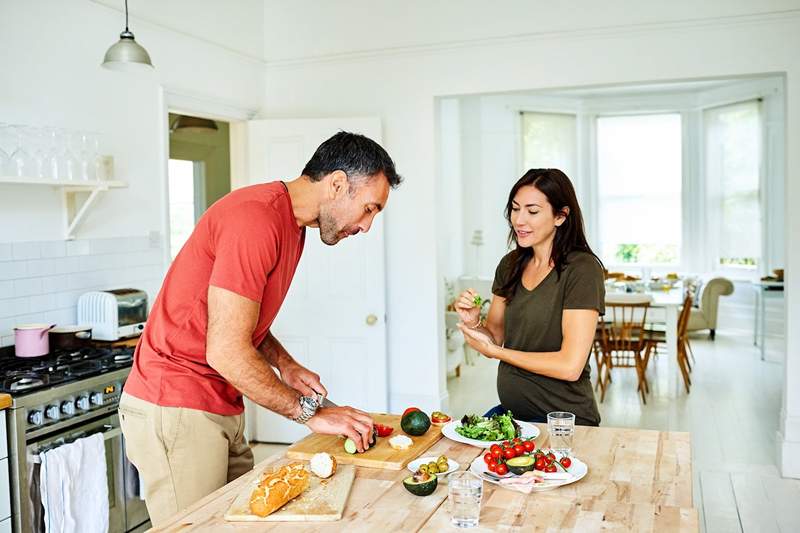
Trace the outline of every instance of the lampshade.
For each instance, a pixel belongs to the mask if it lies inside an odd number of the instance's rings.
[[[217,124],[212,120],[204,118],[183,115],[179,115],[173,123],[171,129],[174,132],[185,132],[210,133],[218,130]]]
[[[125,29],[120,35],[119,41],[111,46],[105,54],[102,66],[107,69],[120,71],[153,69],[153,67],[150,57],[147,51],[135,41],[134,34],[128,29],[128,9],[126,0],[125,3]]]

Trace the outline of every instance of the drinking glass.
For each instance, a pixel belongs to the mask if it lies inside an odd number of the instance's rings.
[[[468,471],[461,471],[451,474],[448,487],[448,496],[451,513],[451,522],[453,526],[461,528],[477,527],[479,523],[481,501],[482,497],[483,481],[476,475]]]
[[[10,155],[13,149],[11,146],[11,129],[10,124],[0,123],[0,176],[11,175],[11,164]]]
[[[548,430],[550,437],[550,447],[555,451],[564,455],[568,455],[571,453],[575,426],[575,414],[567,412],[552,412],[547,415]]]
[[[33,162],[28,150],[28,135],[25,127],[20,125],[14,125],[12,128],[14,134],[15,144],[15,148],[10,157],[11,163],[11,174],[18,177],[31,177],[34,175]]]

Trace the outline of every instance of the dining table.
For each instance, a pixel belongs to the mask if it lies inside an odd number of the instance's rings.
[[[589,471],[580,480],[543,492],[521,493],[488,481],[483,481],[479,521],[473,531],[557,531],[562,532],[615,531],[658,532],[669,531],[698,532],[698,512],[693,506],[691,446],[689,433],[623,428],[575,426],[571,455],[586,463]],[[438,485],[435,491],[427,496],[415,496],[404,488],[402,481],[411,472],[357,466],[353,485],[340,520],[331,522],[229,522],[223,517],[234,499],[271,465],[285,460],[285,454],[277,454],[261,462],[252,470],[178,513],[152,530],[159,532],[233,532],[278,531],[329,532],[454,531],[446,476]],[[443,455],[459,463],[459,470],[468,470],[473,460],[482,461],[485,449],[443,438],[421,454],[434,456]],[[536,438],[537,446],[546,448],[549,443],[546,424],[536,424],[541,434]]]

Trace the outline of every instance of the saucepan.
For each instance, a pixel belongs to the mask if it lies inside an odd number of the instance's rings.
[[[56,325],[38,324],[25,324],[14,327],[15,339],[15,355],[18,357],[38,357],[49,353],[49,343],[48,332]]]
[[[73,350],[87,347],[90,343],[92,336],[92,326],[69,325],[71,326],[61,326],[53,328],[49,332],[49,341],[51,351],[62,350]]]

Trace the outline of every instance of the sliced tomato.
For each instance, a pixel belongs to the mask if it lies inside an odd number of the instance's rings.
[[[420,411],[420,409],[415,407],[409,407],[403,412],[402,417],[405,417],[408,413],[416,411]]]
[[[374,424],[378,437],[386,437],[392,434],[394,428],[390,426],[381,424],[379,423]]]

